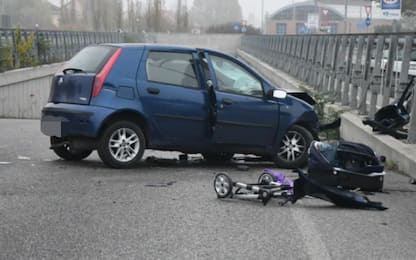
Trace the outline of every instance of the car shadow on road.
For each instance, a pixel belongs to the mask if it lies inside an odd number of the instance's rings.
[[[141,169],[164,168],[172,169],[173,168],[189,168],[212,169],[221,169],[245,172],[254,169],[275,168],[277,167],[273,162],[258,158],[239,156],[241,157],[236,157],[229,161],[207,161],[202,158],[194,158],[182,159],[148,156],[141,161],[135,166],[129,169],[123,169],[124,172]],[[56,168],[63,169],[69,168],[78,169],[95,169],[110,170],[114,169],[107,166],[99,160],[92,158],[79,161],[68,161],[60,159],[44,161],[49,164],[53,164]]]
[[[201,157],[192,157],[184,159],[169,158],[150,156],[148,156],[141,161],[129,170],[141,169],[145,168],[150,169],[155,167],[174,168],[219,168],[234,169],[240,171],[247,171],[253,168],[276,168],[275,164],[271,161],[265,160],[259,157],[247,157],[243,156],[235,157],[229,161],[209,161],[205,160]],[[100,161],[100,160],[91,159],[87,159],[80,161],[68,161],[60,159],[52,160],[48,160],[47,162],[52,164],[57,167],[62,168],[72,167],[73,168],[83,168],[106,169],[111,169]]]

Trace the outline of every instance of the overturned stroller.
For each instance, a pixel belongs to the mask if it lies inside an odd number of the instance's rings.
[[[293,181],[286,178],[286,176],[274,170],[266,169],[259,177],[258,182],[253,184],[247,184],[240,182],[235,182],[225,173],[218,173],[214,179],[214,189],[218,198],[223,199],[229,198],[232,199],[246,199],[261,200],[265,206],[272,198],[280,199],[279,205],[282,206],[289,202],[293,204],[304,197],[309,196],[321,199],[332,203],[340,207],[383,210],[387,209],[382,203],[369,200],[367,197],[353,192],[321,184],[305,175],[303,171],[298,169],[299,178]]]
[[[327,143],[316,141],[312,141],[310,148],[310,153],[308,163],[308,173],[310,178],[321,184],[346,189],[354,189],[358,188],[367,191],[382,191],[385,172],[382,163],[385,159],[384,157],[377,157],[374,151],[369,147],[363,144],[351,142],[341,142]]]

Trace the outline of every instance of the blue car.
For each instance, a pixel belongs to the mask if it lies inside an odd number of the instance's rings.
[[[201,153],[207,161],[221,161],[230,160],[234,154],[253,154],[273,159],[278,166],[286,168],[296,168],[305,165],[307,161],[309,144],[317,137],[319,125],[318,117],[310,104],[274,86],[244,62],[224,53],[214,50],[162,45],[130,44],[104,44],[86,47],[77,54],[53,77],[48,103],[42,110],[41,131],[50,138],[51,149],[60,157],[67,160],[81,160],[89,156],[93,150],[97,150],[100,158],[106,165],[116,168],[131,168],[140,161],[145,149],[172,151],[179,151],[185,153]]]

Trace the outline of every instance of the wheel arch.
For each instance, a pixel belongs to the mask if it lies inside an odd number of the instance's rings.
[[[110,115],[104,120],[100,126],[98,133],[98,137],[101,137],[105,129],[112,124],[118,121],[129,121],[134,123],[138,125],[141,129],[145,137],[146,145],[146,147],[149,142],[149,133],[148,124],[146,118],[140,113],[136,111],[130,110],[122,110],[115,112]]]
[[[290,126],[297,125],[302,127],[309,131],[312,135],[315,140],[319,139],[319,131],[316,127],[314,123],[310,121],[305,121],[301,120],[296,122]],[[290,128],[289,126],[288,130]]]

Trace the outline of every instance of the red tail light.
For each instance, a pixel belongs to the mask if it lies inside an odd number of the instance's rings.
[[[113,66],[121,54],[122,50],[120,47],[110,58],[107,62],[102,69],[95,77],[92,94],[93,97],[97,97],[101,90],[105,80],[107,77]]]

